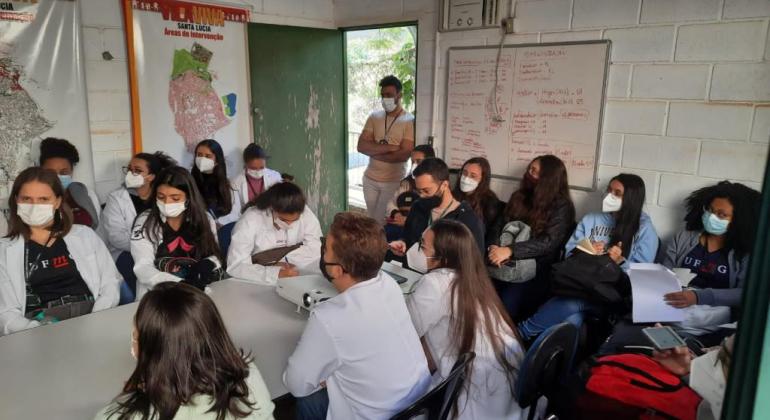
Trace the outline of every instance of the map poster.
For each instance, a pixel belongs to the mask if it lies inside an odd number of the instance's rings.
[[[249,20],[249,10],[216,4],[170,0],[124,0],[126,13],[132,22],[125,24],[133,30],[127,31],[131,70],[134,148],[145,152],[164,151],[185,167],[191,168],[195,144],[204,139],[215,139],[222,145],[228,164],[228,175],[232,176],[241,170],[241,150],[252,141],[249,113],[248,63],[246,37],[246,24]]]
[[[67,139],[79,149],[80,162],[76,168],[75,179],[93,187],[93,172],[83,60],[81,48],[79,12],[75,0],[21,0],[17,1],[0,1],[0,196],[4,205],[9,191],[8,184],[20,171],[37,161],[39,140],[51,136]]]

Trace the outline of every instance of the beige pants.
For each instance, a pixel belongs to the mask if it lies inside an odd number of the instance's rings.
[[[386,216],[388,203],[392,199],[400,184],[400,181],[390,182],[380,182],[372,180],[365,175],[362,181],[364,198],[366,203],[368,215],[384,225]]]

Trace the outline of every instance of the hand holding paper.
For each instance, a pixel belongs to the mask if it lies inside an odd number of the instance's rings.
[[[678,322],[684,319],[683,310],[670,305],[664,300],[664,296],[671,293],[681,292],[681,286],[675,274],[662,265],[647,263],[634,263],[628,273],[632,288],[633,309],[632,314],[634,323],[663,322]]]

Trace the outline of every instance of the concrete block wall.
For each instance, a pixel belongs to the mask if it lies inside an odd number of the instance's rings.
[[[128,75],[125,36],[120,0],[80,0],[80,5],[88,100],[90,127],[96,191],[103,203],[109,192],[120,186],[123,176],[120,168],[126,165],[132,154]],[[250,7],[252,21],[267,24],[335,28],[332,0],[227,0],[232,4],[241,4]],[[114,59],[107,61],[101,56],[108,50]]]
[[[770,136],[770,1],[765,0],[517,0],[510,2],[514,7],[514,33],[505,37],[506,44],[604,39],[613,41],[598,172],[600,191],[592,193],[573,192],[579,215],[599,209],[603,190],[611,177],[621,172],[636,173],[644,179],[647,189],[646,210],[652,217],[660,236],[664,239],[681,227],[682,200],[692,190],[726,179],[741,182],[757,189],[761,188]],[[434,124],[437,150],[443,151],[445,82],[447,71],[445,61],[448,49],[455,46],[498,45],[502,31],[485,29],[437,34],[437,57]],[[514,183],[496,180],[492,183],[502,199],[507,199],[515,187]],[[503,16],[507,15],[510,4],[504,4]]]

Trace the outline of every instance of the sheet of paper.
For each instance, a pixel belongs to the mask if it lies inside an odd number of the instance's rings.
[[[667,322],[676,322],[684,320],[684,312],[667,304],[664,300],[664,295],[673,292],[682,291],[679,281],[673,272],[661,265],[655,264],[632,264],[631,268],[628,273],[632,288],[633,309],[632,314],[634,323]]]

